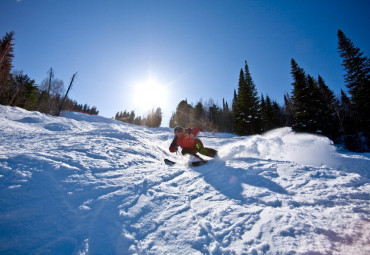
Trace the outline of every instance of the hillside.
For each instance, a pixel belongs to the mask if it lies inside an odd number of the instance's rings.
[[[188,167],[187,158],[167,152],[173,136],[172,130],[165,128],[152,129],[130,125],[101,117],[68,112],[64,112],[64,117],[56,117],[0,105],[0,254],[348,254],[352,252],[359,254],[370,254],[370,155],[350,153],[336,148],[327,138],[306,134],[297,134],[286,128],[275,130],[261,136],[237,137],[231,134],[202,134],[210,137],[201,139],[205,145],[219,150],[219,158],[199,167]],[[181,162],[175,166],[170,167],[162,163],[165,157]]]

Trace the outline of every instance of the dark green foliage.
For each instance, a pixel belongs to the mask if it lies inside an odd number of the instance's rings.
[[[222,110],[213,102],[209,107],[208,112],[208,117],[209,121],[211,124],[211,129],[214,130],[218,130],[218,126],[219,127],[222,125],[221,120],[221,114]]]
[[[207,130],[208,122],[207,124],[206,117],[206,111],[203,106],[203,104],[200,100],[194,107],[192,110],[191,117],[191,121],[190,126],[193,127],[197,127],[201,130]]]
[[[353,147],[358,147],[358,151],[370,151],[370,59],[362,54],[359,48],[355,47],[352,41],[348,38],[345,35],[341,30],[338,30],[337,37],[338,35],[338,49],[343,61],[342,64],[346,72],[344,76],[346,84],[350,95],[349,102],[345,103],[350,105],[350,107],[346,106],[346,111],[352,111],[351,115],[347,113],[346,118],[351,120],[355,125],[344,124],[345,128],[346,137],[353,137]],[[344,101],[348,100],[343,98]]]
[[[329,92],[327,87],[320,76],[320,83],[323,89],[320,89],[317,81],[311,75],[306,75],[303,69],[298,66],[298,65],[293,58],[291,62],[292,68],[292,75],[294,80],[293,84],[293,91],[292,104],[294,120],[293,129],[299,132],[306,132],[327,135],[329,134],[330,126],[335,125],[332,117],[335,111],[331,111],[324,100],[325,96],[323,95],[324,89],[326,94]]]
[[[14,57],[13,53],[14,47],[14,32],[9,32],[11,33],[6,33],[6,34],[0,41],[0,104],[9,104],[10,101],[12,97],[12,93],[10,72],[12,67],[12,61]]]
[[[307,82],[308,86],[307,90],[306,103],[305,103],[307,107],[306,110],[308,119],[309,118],[308,122],[307,129],[311,133],[323,134],[322,128],[323,128],[324,123],[320,123],[322,104],[323,104],[317,82],[312,76],[308,75],[307,76]]]
[[[342,91],[340,102],[325,83],[320,75],[316,81],[311,75],[306,75],[303,69],[292,59],[291,63],[293,82],[292,98],[285,94],[284,99],[285,104],[283,109],[285,125],[291,125],[295,131],[322,134],[337,142],[344,142],[349,149],[360,151],[369,151],[370,111],[370,85],[369,81],[370,73],[370,62],[368,58],[363,56],[359,49],[355,47],[351,41],[339,30],[338,32],[339,44],[338,48],[346,71],[345,77],[346,85],[351,96],[350,98]],[[266,100],[262,105],[262,109],[266,108]]]
[[[223,107],[220,113],[219,118],[219,125],[218,130],[224,132],[232,132],[233,130],[233,114],[231,110],[230,110],[227,102],[223,99]]]
[[[269,96],[266,96],[266,100],[262,94],[261,96],[260,104],[261,116],[261,131],[263,132],[271,130],[283,126],[284,120],[283,122],[284,117],[282,108],[279,105],[276,101],[272,102]]]
[[[191,125],[191,120],[193,107],[186,101],[188,100],[182,100],[178,105],[176,109],[176,112],[172,115],[170,123],[170,127],[174,127],[178,126],[187,127]]]
[[[38,90],[36,86],[35,85],[35,81],[31,79],[28,75],[24,75],[21,73],[16,75],[12,76],[11,84],[11,88],[13,92],[13,96],[9,104],[9,105],[14,106],[20,107],[29,110],[33,110],[37,102],[38,98]]]
[[[283,108],[275,101],[273,101],[272,104],[272,124],[271,129],[277,128],[281,127],[286,126],[284,116]]]
[[[320,75],[318,78],[318,83],[320,94],[320,103],[319,101],[320,109],[320,115],[318,116],[320,125],[324,135],[329,137],[330,139],[335,140],[342,135],[343,135],[344,131],[343,125],[340,114],[339,105],[339,100],[335,96],[333,92],[326,84]]]
[[[237,109],[238,94],[237,93],[235,89],[234,90],[234,95],[232,103],[232,111],[234,111],[234,113]]]
[[[292,83],[293,87],[292,96],[294,119],[293,129],[296,131],[307,132],[311,131],[311,127],[307,127],[310,121],[310,117],[307,108],[311,107],[308,103],[307,99],[308,93],[308,86],[306,74],[302,68],[301,69],[293,58],[291,61],[291,69],[292,69],[291,73],[293,77],[294,82]]]
[[[233,107],[234,115],[234,129],[237,134],[242,135],[247,134],[246,128],[247,122],[246,115],[245,111],[247,111],[247,107],[246,103],[247,97],[247,90],[245,81],[244,76],[244,71],[241,69],[240,71],[238,87],[238,92],[234,99],[236,98],[234,108]]]
[[[234,98],[235,104],[233,105],[234,119],[234,124],[235,132],[240,135],[249,135],[259,133],[261,132],[261,125],[259,104],[259,100],[257,95],[257,91],[255,85],[251,76],[247,62],[245,62],[245,70],[241,69],[239,77],[238,90],[237,96],[234,93]]]
[[[356,133],[356,127],[354,119],[354,112],[350,99],[343,90],[341,90],[340,109],[340,114],[344,132],[345,135],[352,134]]]
[[[364,152],[369,151],[369,137],[365,136],[363,132],[359,132],[359,127],[358,129],[354,108],[353,110],[353,105],[349,97],[342,90],[341,93],[340,107],[339,109],[342,123],[344,132],[341,142],[345,144],[346,148],[353,151]]]
[[[295,114],[292,101],[289,95],[287,94],[285,95],[284,96],[284,105],[283,110],[282,108],[284,118],[283,119],[283,124],[286,126],[293,126],[295,123],[295,117],[294,119]]]
[[[292,73],[294,81],[292,84],[293,86],[293,94],[292,101],[288,101],[286,97],[286,106],[290,114],[294,116],[293,130],[300,132],[306,132],[319,134],[327,136],[333,140],[337,139],[340,134],[342,129],[340,120],[338,100],[335,98],[334,94],[325,83],[320,75],[317,82],[311,75],[306,75],[303,69],[299,67],[293,58],[291,62],[292,66]]]

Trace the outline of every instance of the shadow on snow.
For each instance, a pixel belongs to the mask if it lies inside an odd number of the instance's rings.
[[[217,160],[203,166],[194,168],[194,170],[201,174],[204,178],[204,180],[228,198],[240,201],[240,202],[249,204],[254,203],[259,203],[276,207],[281,206],[281,201],[276,201],[267,203],[258,198],[262,196],[270,195],[270,193],[289,194],[283,187],[271,180],[260,175],[256,170],[252,168],[251,171],[241,168],[236,168],[226,165],[226,162]],[[262,194],[256,195],[253,197],[246,197],[242,184],[257,187],[265,190]]]

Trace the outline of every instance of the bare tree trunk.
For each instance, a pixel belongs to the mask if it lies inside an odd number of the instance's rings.
[[[12,105],[16,97],[20,91],[20,90],[18,85],[17,88],[16,92],[13,96],[9,104],[9,106],[13,106]]]
[[[60,116],[60,113],[63,107],[63,105],[71,88],[76,75],[77,75],[77,71],[74,75],[73,73],[73,76],[72,76],[70,84],[66,93],[60,106],[58,111],[57,116]]]
[[[54,76],[52,66],[49,71],[49,78],[48,93],[49,98],[50,96],[51,85],[52,79]]]

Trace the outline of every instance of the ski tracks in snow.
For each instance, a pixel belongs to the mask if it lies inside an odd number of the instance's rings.
[[[347,154],[333,158],[332,146],[324,138],[307,135],[296,135],[287,129],[278,130],[263,136],[245,137],[237,140],[203,138],[204,143],[219,150],[221,158],[194,169],[182,164],[171,167],[164,165],[163,158],[169,157],[167,150],[173,136],[170,129],[151,129],[133,126],[97,116],[69,113],[67,118],[57,118],[16,108],[0,106],[1,128],[2,132],[0,147],[0,253],[34,254],[39,253],[84,254],[304,254],[344,254],[349,251],[365,254],[370,251],[369,214],[370,187],[368,177],[369,157]],[[296,154],[303,148],[314,160],[308,162],[304,155]],[[343,169],[333,167],[339,163]]]

